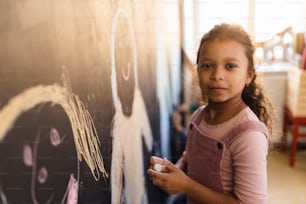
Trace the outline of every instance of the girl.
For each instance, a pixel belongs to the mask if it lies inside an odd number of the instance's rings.
[[[188,131],[187,145],[184,153],[175,165],[167,160],[153,156],[150,161],[151,165],[148,172],[154,184],[171,194],[187,194],[188,203],[208,203],[229,204],[233,203],[248,204],[265,204],[267,196],[267,173],[266,168],[267,162],[266,158],[268,151],[268,131],[266,127],[271,128],[271,116],[272,108],[256,81],[256,72],[253,57],[255,49],[248,34],[238,25],[224,23],[216,26],[202,37],[197,56],[197,70],[203,98],[207,101],[207,105],[199,107],[192,117]],[[161,171],[157,171],[153,168],[156,163],[164,165]]]

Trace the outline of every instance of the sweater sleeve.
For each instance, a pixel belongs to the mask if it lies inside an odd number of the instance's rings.
[[[236,140],[231,144],[230,151],[232,155],[232,159],[234,171],[234,191],[241,204],[266,204],[267,196],[267,164],[268,142],[267,137],[262,133],[258,131],[247,131],[240,134],[244,134],[242,135]]]

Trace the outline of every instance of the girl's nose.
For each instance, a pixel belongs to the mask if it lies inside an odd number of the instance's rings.
[[[221,68],[217,67],[213,69],[211,73],[210,78],[212,80],[224,80],[224,74]]]

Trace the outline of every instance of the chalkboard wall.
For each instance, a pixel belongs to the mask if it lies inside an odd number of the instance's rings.
[[[148,159],[151,154],[169,157],[169,117],[173,106],[179,103],[180,86],[179,1],[171,0],[151,1],[135,0],[0,0],[0,166],[0,203],[134,203],[163,203],[166,198],[166,194],[152,185],[146,174],[149,163]],[[131,171],[136,172],[131,181]]]

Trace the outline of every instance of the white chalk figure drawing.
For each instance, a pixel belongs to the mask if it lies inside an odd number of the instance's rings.
[[[101,146],[91,115],[77,95],[73,94],[67,72],[64,66],[62,77],[63,86],[58,84],[48,85],[39,85],[25,90],[21,93],[9,100],[8,104],[0,111],[0,141],[2,141],[7,133],[13,126],[18,117],[23,113],[40,104],[50,102],[53,104],[61,105],[68,117],[71,124],[78,161],[78,163],[84,159],[89,167],[93,176],[97,180],[99,180],[101,173],[104,178],[108,176],[107,172],[105,171],[103,158],[99,148]],[[37,156],[37,147],[40,137],[40,133],[38,133],[33,147],[26,144],[23,148],[23,161],[26,166],[32,167],[32,171],[31,194],[33,203],[38,204],[35,193],[35,186],[36,178],[39,183],[46,182],[48,175],[48,171],[45,167],[41,167],[37,172],[36,160]],[[66,203],[72,204],[77,202],[77,195],[79,179],[79,168],[78,171],[77,180],[71,175],[62,203],[64,203],[65,197],[67,197]],[[65,137],[61,137],[56,129],[52,128],[49,135],[51,144],[55,146],[61,145],[60,144]],[[2,203],[6,203],[5,193],[1,187],[0,189],[0,196]],[[51,203],[52,199],[52,194],[46,202],[47,203]]]
[[[111,168],[111,183],[112,203],[115,204],[123,203],[128,204],[135,204],[148,203],[145,184],[142,144],[143,138],[148,151],[152,151],[153,142],[152,133],[145,105],[141,92],[138,85],[137,72],[137,59],[135,35],[131,21],[125,10],[118,8],[113,19],[111,42],[111,60],[112,72],[111,76],[112,94],[115,110],[115,114],[112,123],[113,146]]]

